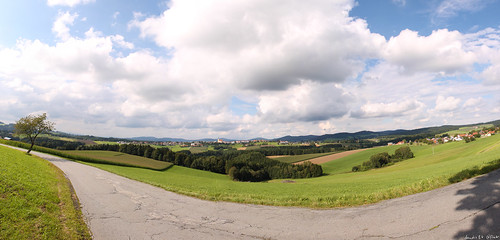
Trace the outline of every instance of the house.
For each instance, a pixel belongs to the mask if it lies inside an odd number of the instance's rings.
[[[11,140],[11,138],[7,137],[2,138],[5,140]]]
[[[458,135],[452,139],[454,140],[452,141],[461,141],[464,139],[459,135]]]

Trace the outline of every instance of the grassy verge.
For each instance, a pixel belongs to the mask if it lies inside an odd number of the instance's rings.
[[[483,138],[471,143],[457,142],[433,146],[411,146],[416,157],[384,168],[371,170],[364,172],[351,172],[352,166],[357,165],[367,160],[373,154],[380,152],[389,152],[391,155],[398,146],[383,147],[366,150],[325,164],[323,169],[326,176],[308,179],[294,179],[292,183],[280,180],[258,183],[234,182],[224,175],[175,166],[163,172],[98,164],[93,165],[114,173],[161,187],[165,189],[187,195],[209,200],[285,206],[299,206],[317,208],[343,207],[367,204],[429,190],[448,185],[453,181],[449,180],[465,169],[473,169],[467,177],[493,170],[500,167],[492,163],[500,158],[500,134],[487,138]]]
[[[33,150],[69,159],[76,160],[84,162],[97,163],[114,165],[130,167],[143,168],[162,171],[167,169],[173,165],[167,162],[163,162],[157,161],[150,159],[144,158],[144,161],[132,161],[120,160],[118,157],[113,160],[92,157],[90,156],[86,156],[83,154],[77,155],[69,152],[52,149],[38,146],[34,146]],[[13,146],[28,149],[30,145],[22,142],[10,141],[0,139],[0,143]],[[151,161],[159,162],[161,163],[151,164]],[[159,167],[152,167],[152,165],[157,166]]]
[[[69,182],[58,168],[43,159],[27,155],[19,151],[0,146],[0,239],[91,239],[89,232],[82,218],[81,211],[74,206],[79,206],[77,196],[72,194]]]
[[[328,153],[321,153],[307,154],[299,155],[287,156],[273,158],[276,160],[287,163],[293,163],[308,160],[324,156],[333,154],[335,152],[332,152]]]

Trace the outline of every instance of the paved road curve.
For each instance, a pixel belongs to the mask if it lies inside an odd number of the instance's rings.
[[[500,170],[486,175],[436,190],[387,201],[372,205],[352,208],[324,210],[248,205],[223,202],[211,202],[175,194],[153,186],[121,177],[98,169],[45,154],[33,152],[37,155],[47,159],[63,170],[71,181],[81,202],[83,212],[95,239],[390,239],[496,239],[500,239]]]

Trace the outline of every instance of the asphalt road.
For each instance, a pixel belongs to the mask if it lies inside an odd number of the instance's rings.
[[[50,161],[63,170],[71,181],[82,205],[82,210],[95,239],[292,239],[500,239],[500,170],[495,172],[459,183],[431,191],[360,207],[324,210],[317,210],[301,208],[276,207],[205,201],[177,194],[146,184],[132,180],[92,167],[45,154],[33,152],[35,154]]]

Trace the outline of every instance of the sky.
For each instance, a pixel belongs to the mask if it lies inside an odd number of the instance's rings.
[[[0,122],[12,123],[29,114],[47,113],[49,120],[55,122],[57,130],[69,133],[113,137],[129,137],[148,136],[192,139],[213,138],[249,139],[258,137],[273,138],[289,135],[316,135],[367,130],[375,131],[485,122],[500,119],[500,20],[498,0],[281,0],[172,0],[168,1],[140,0],[17,0],[0,3]]]

